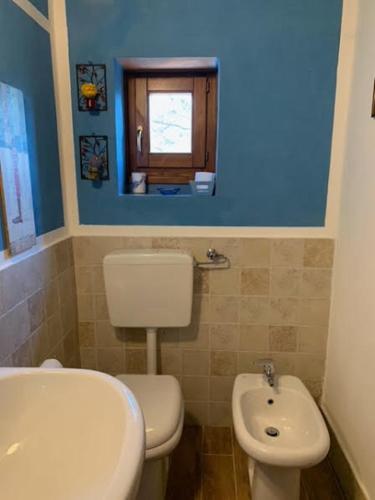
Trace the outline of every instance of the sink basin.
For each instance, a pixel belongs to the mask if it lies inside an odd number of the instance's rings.
[[[237,439],[244,450],[254,459],[266,464],[286,467],[310,467],[321,461],[327,454],[330,442],[328,432],[321,414],[316,404],[302,382],[297,377],[285,375],[277,377],[275,387],[270,387],[261,374],[244,374],[238,376],[235,382],[233,393],[233,415]]]
[[[142,414],[134,395],[125,385],[109,375],[94,371],[74,369],[17,368],[0,368],[0,484],[1,498],[16,500],[120,500],[135,498],[144,458],[144,427]]]

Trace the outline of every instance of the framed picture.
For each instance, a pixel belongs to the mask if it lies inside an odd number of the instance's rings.
[[[78,107],[79,111],[86,111],[97,112],[108,110],[107,103],[106,65],[102,64],[76,64],[78,98]]]
[[[80,148],[80,156],[81,178],[84,180],[98,181],[109,180],[108,153],[108,136],[91,135],[89,136],[79,136]]]
[[[22,91],[0,82],[0,172],[1,196],[4,215],[6,240],[10,253],[14,255],[32,247],[36,242],[36,237],[32,195],[26,127],[23,95]]]

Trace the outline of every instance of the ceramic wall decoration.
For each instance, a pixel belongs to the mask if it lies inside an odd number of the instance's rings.
[[[84,180],[98,181],[109,180],[108,153],[108,136],[90,135],[92,136],[80,136],[80,155],[81,177]]]
[[[107,96],[106,73],[106,68],[104,64],[93,64],[79,64],[76,66],[78,95],[78,105],[79,111],[83,111],[98,112],[107,110]]]

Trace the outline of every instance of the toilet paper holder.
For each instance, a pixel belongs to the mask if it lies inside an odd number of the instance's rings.
[[[226,256],[217,252],[215,248],[209,248],[206,254],[209,260],[207,261],[201,262],[194,259],[195,266],[199,268],[206,269],[229,269],[231,265],[230,259]]]

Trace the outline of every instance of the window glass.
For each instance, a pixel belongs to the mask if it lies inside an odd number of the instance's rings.
[[[150,153],[192,153],[192,93],[186,92],[151,92],[149,95],[149,119],[150,141]]]

